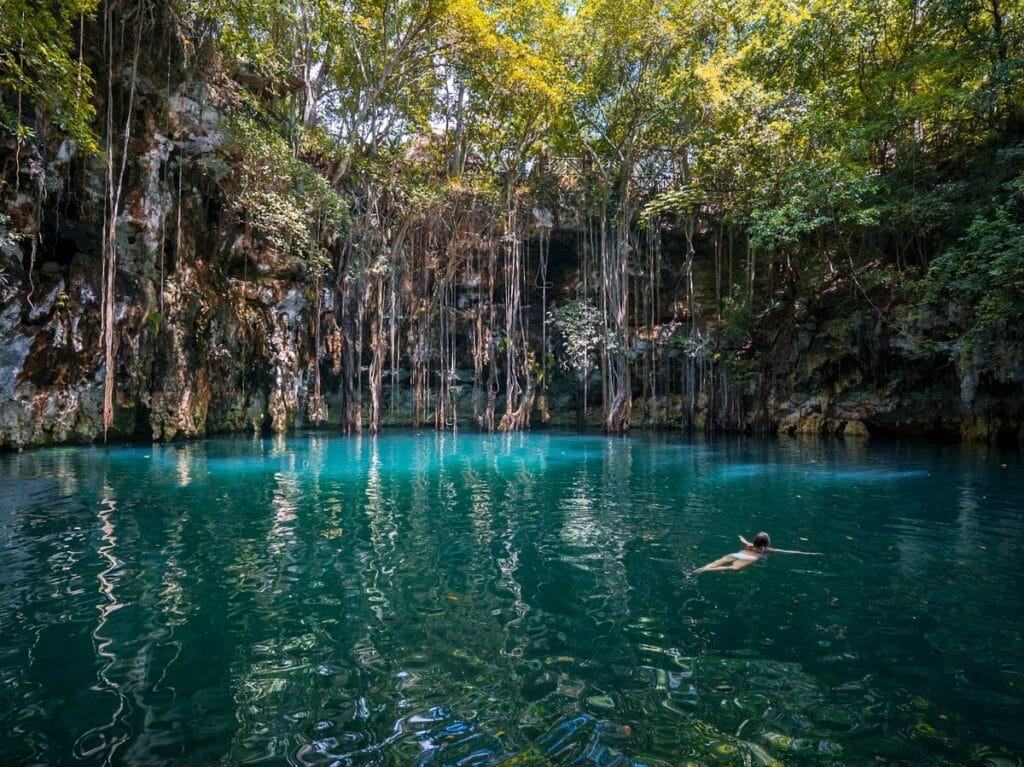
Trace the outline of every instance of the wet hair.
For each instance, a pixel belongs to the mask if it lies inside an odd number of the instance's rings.
[[[770,547],[771,543],[770,536],[764,531],[760,532],[754,537],[753,542],[754,548],[762,550]]]

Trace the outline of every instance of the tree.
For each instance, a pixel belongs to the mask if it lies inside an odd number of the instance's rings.
[[[93,121],[96,113],[92,100],[93,79],[90,69],[83,63],[83,39],[86,19],[96,11],[98,0],[59,0],[53,3],[39,3],[32,0],[6,0],[0,19],[0,128],[14,134],[20,142],[46,129],[47,123],[53,123],[57,130],[73,139],[81,152],[88,154],[97,151],[98,145]]]

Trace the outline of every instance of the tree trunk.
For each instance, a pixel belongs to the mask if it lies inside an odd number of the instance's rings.
[[[631,209],[628,202],[630,167],[624,163],[621,173],[619,188],[619,209],[614,228],[614,243],[610,250],[604,282],[605,293],[613,345],[608,354],[608,394],[609,400],[606,411],[605,428],[610,433],[621,433],[629,430],[632,407],[632,397],[630,367],[630,342],[628,320],[628,261],[630,253],[629,228],[631,221]]]
[[[522,243],[518,228],[518,213],[512,191],[506,193],[506,226],[504,238],[503,259],[504,263],[506,379],[506,407],[498,427],[499,431],[521,430],[528,427],[533,402],[535,386],[530,366],[526,335],[523,323],[522,299],[523,266]]]

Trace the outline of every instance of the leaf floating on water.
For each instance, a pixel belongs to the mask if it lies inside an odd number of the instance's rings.
[[[453,594],[449,594],[447,597],[448,600],[452,602],[456,602],[460,601],[458,596]]]
[[[531,744],[526,750],[498,763],[497,767],[524,767],[531,765],[543,764],[546,755],[541,752],[535,744]]]
[[[562,695],[575,699],[579,699],[582,697],[585,687],[584,683],[580,680],[572,678],[567,678],[563,677],[559,679],[555,692]]]

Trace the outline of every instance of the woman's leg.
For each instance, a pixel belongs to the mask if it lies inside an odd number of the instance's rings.
[[[732,569],[732,567],[727,565],[737,560],[731,555],[726,555],[710,563],[695,570],[695,574],[716,570],[727,569]]]

